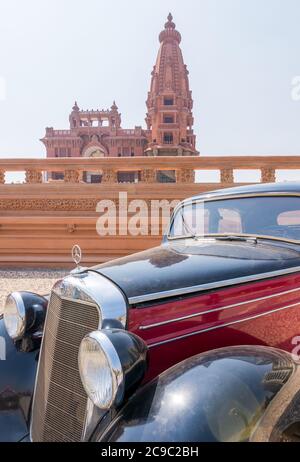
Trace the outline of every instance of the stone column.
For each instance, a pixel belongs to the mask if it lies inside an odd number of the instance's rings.
[[[176,183],[195,183],[195,171],[192,169],[182,169],[176,171]]]
[[[264,183],[275,182],[276,180],[276,174],[275,169],[271,168],[262,168],[261,171],[261,181]]]
[[[79,183],[79,173],[77,170],[73,170],[71,169],[69,170],[65,170],[64,175],[64,182],[67,183]]]
[[[155,183],[157,182],[156,175],[156,171],[153,169],[145,169],[141,171],[141,181],[145,183]]]
[[[34,184],[41,183],[42,183],[42,173],[43,172],[32,169],[28,169],[25,173],[25,179],[26,183]]]
[[[234,183],[234,176],[233,169],[229,168],[224,168],[226,169],[221,169],[220,176],[221,183],[227,184],[231,184]]]

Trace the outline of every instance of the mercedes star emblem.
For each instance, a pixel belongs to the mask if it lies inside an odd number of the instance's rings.
[[[78,266],[81,261],[82,257],[82,253],[81,249],[79,245],[74,245],[72,249],[72,256],[73,260],[77,266]]]

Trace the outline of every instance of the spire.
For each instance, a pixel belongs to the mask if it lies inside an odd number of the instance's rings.
[[[175,29],[176,26],[174,22],[173,21],[173,17],[171,13],[170,12],[167,18],[168,21],[165,24],[165,29]]]
[[[181,40],[181,34],[176,30],[176,26],[173,21],[173,17],[171,13],[169,13],[164,30],[160,33],[159,38],[161,45],[158,53],[156,62],[152,74],[150,93],[158,95],[164,92],[173,92],[186,98],[190,98],[188,72],[185,64],[183,60],[183,56],[179,45]]]
[[[76,100],[72,109],[73,111],[78,112],[79,110],[79,108],[77,102]]]
[[[160,46],[155,65],[151,74],[151,83],[150,90],[148,94],[147,105],[148,110],[146,120],[148,130],[151,130],[151,138],[153,147],[150,147],[150,151],[162,153],[167,153],[167,155],[181,155],[180,152],[184,152],[186,156],[198,154],[195,148],[195,136],[192,129],[193,123],[193,117],[192,110],[193,104],[192,95],[189,86],[188,70],[184,62],[182,52],[180,48],[181,36],[177,30],[171,12],[169,14],[163,30],[159,36]]]
[[[170,12],[167,18],[167,22],[165,23],[164,30],[160,33],[159,38],[160,43],[165,42],[163,41],[173,40],[177,41],[179,44],[181,41],[181,34],[176,30],[176,26],[174,22],[173,21],[173,17],[171,13]]]
[[[117,111],[118,110],[118,106],[116,104],[115,100],[114,100],[112,105],[111,108],[112,111]]]

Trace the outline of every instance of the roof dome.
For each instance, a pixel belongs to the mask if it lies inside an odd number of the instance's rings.
[[[165,29],[160,33],[159,37],[159,41],[162,42],[169,40],[176,40],[179,44],[181,41],[181,34],[176,30],[176,26],[174,22],[173,21],[173,17],[171,13],[170,12],[167,18],[167,22],[165,24]]]

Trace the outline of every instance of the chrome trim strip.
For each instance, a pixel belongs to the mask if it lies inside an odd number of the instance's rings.
[[[249,317],[234,321],[222,324],[222,325],[215,326],[186,334],[159,342],[151,344],[148,345],[148,348],[151,348],[183,339],[196,335],[226,327],[237,324],[264,316],[277,312],[287,309],[295,307],[300,305],[300,302],[297,302],[297,303],[286,306],[263,313]]]
[[[26,328],[26,310],[23,299],[20,293],[16,291],[9,294],[6,299],[3,312],[3,316],[4,324],[8,334],[13,341],[16,341],[20,339],[24,336]],[[21,328],[20,328],[19,332],[16,333],[16,335],[10,335],[9,330],[7,327],[6,318],[6,304],[10,297],[14,300],[18,313],[19,317],[21,318],[22,324]]]
[[[194,286],[176,289],[173,289],[161,292],[152,293],[144,295],[132,297],[129,298],[129,303],[133,305],[154,300],[188,294],[210,290],[239,284],[271,278],[283,275],[291,274],[295,273],[300,272],[300,266],[295,267],[263,273],[226,280],[216,282],[212,283],[202,284]]]
[[[170,233],[175,216],[179,210],[187,206],[192,205],[203,202],[210,202],[226,200],[235,199],[245,198],[262,197],[275,197],[279,196],[288,197],[299,197],[300,193],[294,192],[278,192],[272,191],[274,192],[249,193],[233,194],[217,194],[215,197],[212,192],[205,196],[205,193],[202,198],[197,196],[196,198],[191,197],[184,200],[177,205],[174,210],[168,227],[165,235],[167,239],[171,241],[178,239],[187,238],[190,236],[178,236],[174,237],[170,235]],[[290,240],[276,239],[285,242],[289,242],[293,243],[300,244],[300,240]]]
[[[175,322],[193,318],[198,316],[229,309],[245,305],[247,304],[265,300],[295,292],[300,291],[300,288],[296,288],[287,291],[281,292],[267,296],[262,297],[241,302],[216,308],[210,310],[199,312],[184,316],[160,322],[139,327],[139,330],[146,330]]]
[[[192,196],[183,200],[176,208],[182,204],[200,201],[211,201],[229,199],[249,197],[272,196],[293,196],[298,197],[300,196],[300,192],[292,191],[275,191],[247,192],[235,194],[233,193],[226,193],[226,189],[220,189],[213,192],[204,193],[200,195],[196,196]]]
[[[208,240],[216,241],[219,238],[231,236],[235,237],[240,237],[246,239],[248,243],[255,244],[257,240],[263,240],[279,242],[287,244],[291,244],[298,245],[300,244],[299,240],[283,238],[270,235],[257,234],[245,233],[237,233],[233,232],[231,233],[210,233],[199,235],[194,236],[190,234],[177,237],[168,237],[168,240],[171,241],[193,239],[197,242],[198,241],[204,242]],[[235,242],[239,243],[239,241],[232,240],[231,242]]]
[[[95,427],[93,425],[93,429],[91,431],[91,422],[92,422],[95,411],[100,411],[93,403],[90,399],[88,396],[88,398],[87,405],[85,414],[84,425],[81,437],[81,441],[88,441],[92,433],[92,431]],[[105,416],[105,412],[102,411],[101,417]],[[99,419],[100,421],[100,417],[99,415]]]
[[[102,325],[103,320],[112,319],[120,321],[123,327],[126,328],[127,318],[127,304],[122,292],[114,283],[104,276],[97,272],[88,270],[86,272],[79,275],[71,274],[59,281],[54,285],[52,290],[60,297],[65,299],[69,299],[74,301],[79,300],[84,303],[85,302],[95,304],[98,306]],[[101,324],[98,328],[101,329]]]
[[[40,353],[42,350],[44,342],[44,335],[42,335],[41,345],[40,345],[38,361],[36,373],[35,378],[34,390],[33,392],[31,406],[30,422],[29,431],[29,438],[30,442],[34,442],[32,438],[32,430],[33,422],[32,415],[33,407],[35,399],[37,384],[37,379],[39,374],[40,364]],[[44,327],[46,325],[49,311],[48,308],[49,304],[51,300],[51,294],[50,292],[49,301],[49,302],[47,306],[47,310],[44,323]]]

